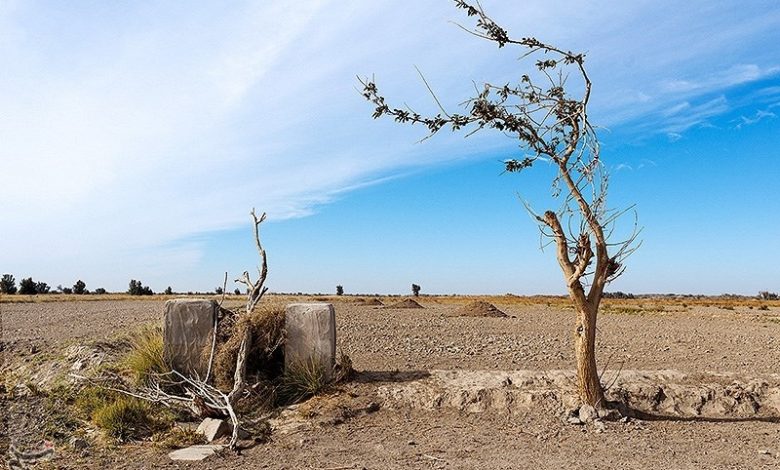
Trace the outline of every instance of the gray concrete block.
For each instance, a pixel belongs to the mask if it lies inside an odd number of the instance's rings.
[[[225,446],[217,445],[196,445],[185,448],[176,450],[169,453],[168,455],[170,459],[180,461],[200,461],[216,454],[217,452],[222,450]]]
[[[200,424],[197,429],[196,432],[203,435],[208,443],[231,433],[231,424],[224,420],[212,418],[205,418]]]
[[[218,307],[217,301],[208,300],[174,299],[166,302],[163,320],[164,357],[170,366],[184,374],[198,374],[201,378],[205,376],[207,365],[202,351],[211,344],[211,334]]]
[[[297,303],[287,305],[285,316],[286,339],[285,350],[285,369],[293,366],[312,362],[322,367],[325,372],[326,379],[331,380],[336,353],[336,331],[335,310],[332,304],[326,303]]]

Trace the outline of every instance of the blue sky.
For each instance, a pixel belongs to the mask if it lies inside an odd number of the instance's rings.
[[[414,281],[430,293],[563,293],[563,283],[552,251],[540,251],[538,232],[517,198],[519,193],[540,210],[557,206],[550,197],[549,170],[543,167],[518,175],[502,175],[500,161],[520,153],[506,137],[483,132],[468,139],[448,132],[418,144],[424,130],[371,119],[371,108],[358,94],[356,76],[374,76],[387,96],[426,112],[436,108],[413,67],[419,67],[448,109],[453,109],[473,91],[473,82],[515,80],[529,65],[510,49],[500,50],[461,31],[452,22],[470,23],[450,2],[268,2],[0,2],[0,190],[3,194],[1,271],[67,286],[82,278],[89,287],[123,291],[132,277],[156,289],[205,290],[220,284],[225,270],[233,277],[256,264],[248,212],[253,206],[270,214],[262,229],[270,264],[269,286],[276,291],[332,292],[339,283],[350,293],[404,293]],[[519,9],[514,3],[485,0],[482,6],[515,36],[534,36],[568,49],[585,51],[594,86],[590,118],[602,127],[603,159],[611,173],[610,204],[620,207],[635,203],[643,230],[643,247],[630,259],[627,273],[609,288],[633,292],[744,293],[780,289],[778,200],[780,121],[780,14],[775,1],[665,1],[528,1]]]

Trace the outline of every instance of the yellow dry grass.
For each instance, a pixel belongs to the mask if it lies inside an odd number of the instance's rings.
[[[10,295],[0,294],[0,303],[37,303],[60,302],[97,301],[162,301],[179,298],[212,298],[217,300],[221,299],[221,295],[171,295],[157,294],[149,296],[137,296],[124,293],[115,293],[111,294],[86,294],[82,295],[70,294],[15,295]],[[238,296],[231,294],[226,297],[226,302],[235,299],[242,299],[244,295]]]
[[[616,310],[676,311],[685,310],[690,307],[711,307],[729,310],[740,307],[752,309],[780,308],[780,300],[770,301],[750,297],[722,296],[645,295],[632,299],[603,299],[602,308]],[[505,295],[422,295],[416,300],[445,305],[459,305],[478,300],[506,306],[546,306],[558,308],[572,308],[568,296],[542,295],[526,296],[507,294]],[[220,300],[222,295],[170,295],[134,296],[127,294],[78,295],[72,294],[46,294],[44,295],[0,295],[0,303],[26,303],[94,301],[163,301],[178,298],[208,298]],[[341,296],[316,294],[266,294],[266,302],[279,304],[316,301],[329,302],[354,302],[358,299],[370,299],[377,298],[386,304],[395,302],[411,295],[345,295]],[[245,301],[243,295],[230,294],[225,296],[224,307],[229,308],[241,307]]]
[[[765,306],[772,308],[780,308],[780,300],[768,301],[750,297],[723,296],[643,295],[632,299],[625,299],[603,298],[601,307],[606,310],[631,312],[635,310],[648,312],[659,311],[683,311],[691,307],[712,307],[727,310],[732,310],[736,308],[760,309]],[[544,306],[567,309],[572,307],[571,300],[566,296],[542,295],[523,296],[510,294],[504,295],[422,295],[415,299],[423,303],[434,303],[444,305],[461,305],[474,301],[485,301],[495,305],[512,306]],[[412,296],[379,296],[367,295],[323,296],[318,295],[302,298],[296,295],[295,300],[310,300],[336,302],[343,301],[352,302],[360,298],[377,298],[386,304],[394,302],[399,299]]]

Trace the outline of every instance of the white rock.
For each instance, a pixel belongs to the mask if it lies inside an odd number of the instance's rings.
[[[211,442],[230,433],[231,431],[231,427],[229,423],[224,420],[209,418],[205,418],[197,428],[196,432],[203,435],[207,442]]]
[[[225,446],[217,445],[196,445],[185,448],[176,450],[169,453],[168,455],[172,460],[183,461],[201,461],[217,453],[215,452],[222,450]]]
[[[584,423],[588,423],[598,418],[598,414],[596,410],[593,406],[587,404],[583,404],[579,410],[579,417],[580,421]]]

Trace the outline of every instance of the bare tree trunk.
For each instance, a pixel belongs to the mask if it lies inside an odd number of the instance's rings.
[[[589,306],[577,307],[577,314],[574,335],[574,339],[577,374],[577,386],[579,398],[582,403],[592,405],[597,409],[604,408],[605,402],[602,387],[596,364],[595,347],[597,311]]]
[[[234,383],[231,392],[227,395],[228,411],[233,424],[233,428],[229,448],[234,451],[237,450],[237,446],[240,429],[240,423],[234,411],[233,405],[238,402],[246,387],[246,375],[247,363],[249,352],[253,339],[251,323],[247,321],[242,333],[242,338],[236,360],[236,366],[234,374]]]

